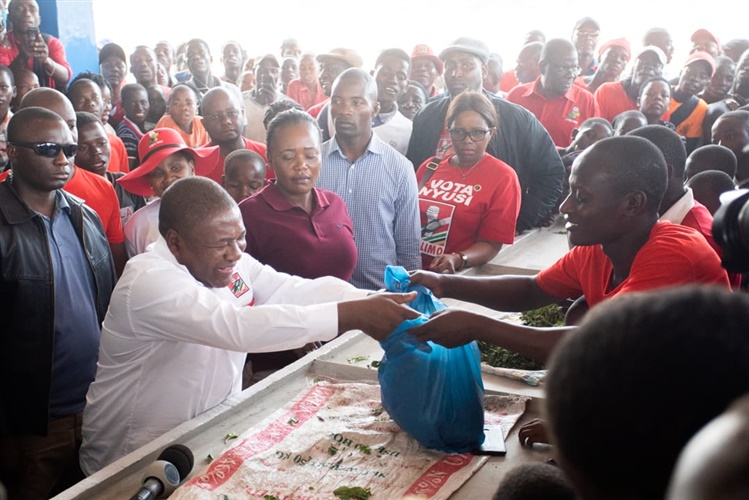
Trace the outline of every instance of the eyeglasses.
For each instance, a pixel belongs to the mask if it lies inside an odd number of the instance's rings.
[[[582,71],[580,67],[576,65],[572,66],[561,65],[557,64],[552,64],[551,67],[556,73],[562,75],[571,74],[575,76],[579,75]]]
[[[32,149],[36,155],[49,158],[56,158],[59,154],[61,150],[68,159],[76,155],[78,148],[78,144],[62,144],[49,142],[41,143],[19,142],[10,142],[9,144],[16,147],[20,147]]]
[[[231,120],[235,120],[239,116],[240,112],[239,110],[231,110],[224,113],[215,113],[203,116],[204,120],[215,121],[222,121],[228,118]]]
[[[481,129],[472,130],[458,129],[453,128],[448,130],[449,133],[452,139],[456,141],[464,141],[467,135],[473,142],[477,142],[483,140],[486,136],[492,129],[481,130]]]

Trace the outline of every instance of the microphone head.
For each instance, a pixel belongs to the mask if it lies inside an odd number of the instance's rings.
[[[194,456],[190,449],[181,444],[176,444],[168,447],[162,451],[157,460],[161,460],[169,462],[174,465],[179,473],[180,479],[184,480],[191,471],[194,464]]]

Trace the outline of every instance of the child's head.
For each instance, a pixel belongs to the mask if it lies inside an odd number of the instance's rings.
[[[26,68],[20,68],[14,72],[14,77],[16,89],[16,94],[12,102],[14,110],[20,103],[23,97],[30,91],[40,86],[38,76],[32,71]]]
[[[614,132],[612,126],[606,119],[600,118],[589,118],[582,123],[579,128],[572,131],[572,151],[580,151],[584,150],[599,140],[612,137]]]
[[[671,97],[671,87],[669,81],[662,77],[655,77],[645,81],[641,86],[637,102],[639,109],[646,117],[650,123],[656,123],[660,118],[669,108]]]
[[[172,88],[168,102],[168,113],[177,125],[187,133],[191,133],[193,121],[197,113],[197,106],[198,100],[194,90],[190,87],[183,84],[179,84]]]
[[[492,500],[535,500],[539,499],[550,500],[574,500],[576,496],[572,487],[560,469],[553,465],[536,462],[531,462],[518,465],[507,472],[502,479]]]
[[[141,85],[136,83],[132,83],[124,86],[121,91],[121,96],[122,106],[125,112],[125,117],[137,125],[142,129],[149,111],[149,102],[147,90]]]
[[[637,110],[629,110],[621,113],[615,117],[612,124],[614,129],[614,136],[620,136],[625,135],[629,132],[637,128],[642,127],[648,124],[647,119],[643,113]]]
[[[723,172],[733,179],[736,173],[737,161],[735,154],[727,147],[716,144],[708,144],[694,150],[687,159],[685,173],[685,178],[689,179],[699,173],[710,170],[718,170]]]
[[[231,196],[238,203],[260,190],[265,185],[266,167],[265,161],[261,156],[254,152],[249,150],[235,150],[226,157],[224,165],[224,173],[222,177],[222,185]]]
[[[685,185],[693,190],[694,199],[702,204],[714,215],[717,210],[720,206],[720,196],[725,192],[734,190],[735,186],[733,178],[728,176],[725,172],[717,170],[707,170],[696,174],[686,181]]]
[[[690,286],[648,293],[630,293],[605,301],[589,311],[579,328],[561,342],[552,355],[546,387],[548,423],[558,455],[558,462],[582,498],[663,498],[678,455],[689,439],[704,425],[723,411],[734,399],[749,391],[749,340],[745,328],[749,321],[749,296],[712,286]]]

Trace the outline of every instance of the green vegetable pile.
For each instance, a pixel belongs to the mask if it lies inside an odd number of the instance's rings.
[[[369,499],[372,495],[371,491],[367,488],[357,487],[347,487],[343,486],[336,489],[333,493],[336,497],[345,500],[365,500]]]
[[[489,343],[480,340],[478,344],[481,355],[481,361],[486,363],[490,366],[524,370],[540,370],[544,369],[544,365],[519,354]],[[550,305],[538,309],[529,311],[522,313],[520,317],[524,324],[528,326],[541,327],[564,326],[564,313],[561,307],[554,305]]]

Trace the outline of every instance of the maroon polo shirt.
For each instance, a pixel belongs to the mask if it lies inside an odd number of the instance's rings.
[[[314,189],[315,203],[311,214],[307,214],[304,210],[291,204],[274,182],[239,204],[247,234],[247,252],[260,262],[268,265],[279,271],[311,279],[326,276],[334,276],[346,281],[350,280],[357,261],[357,250],[353,235],[353,225],[342,198],[330,191]]]
[[[599,116],[597,104],[592,94],[585,89],[573,84],[565,95],[548,99],[540,92],[541,78],[540,75],[535,81],[516,86],[507,94],[507,100],[525,108],[535,115],[548,132],[557,147],[565,147],[570,146],[572,130],[579,127],[587,118]]]

